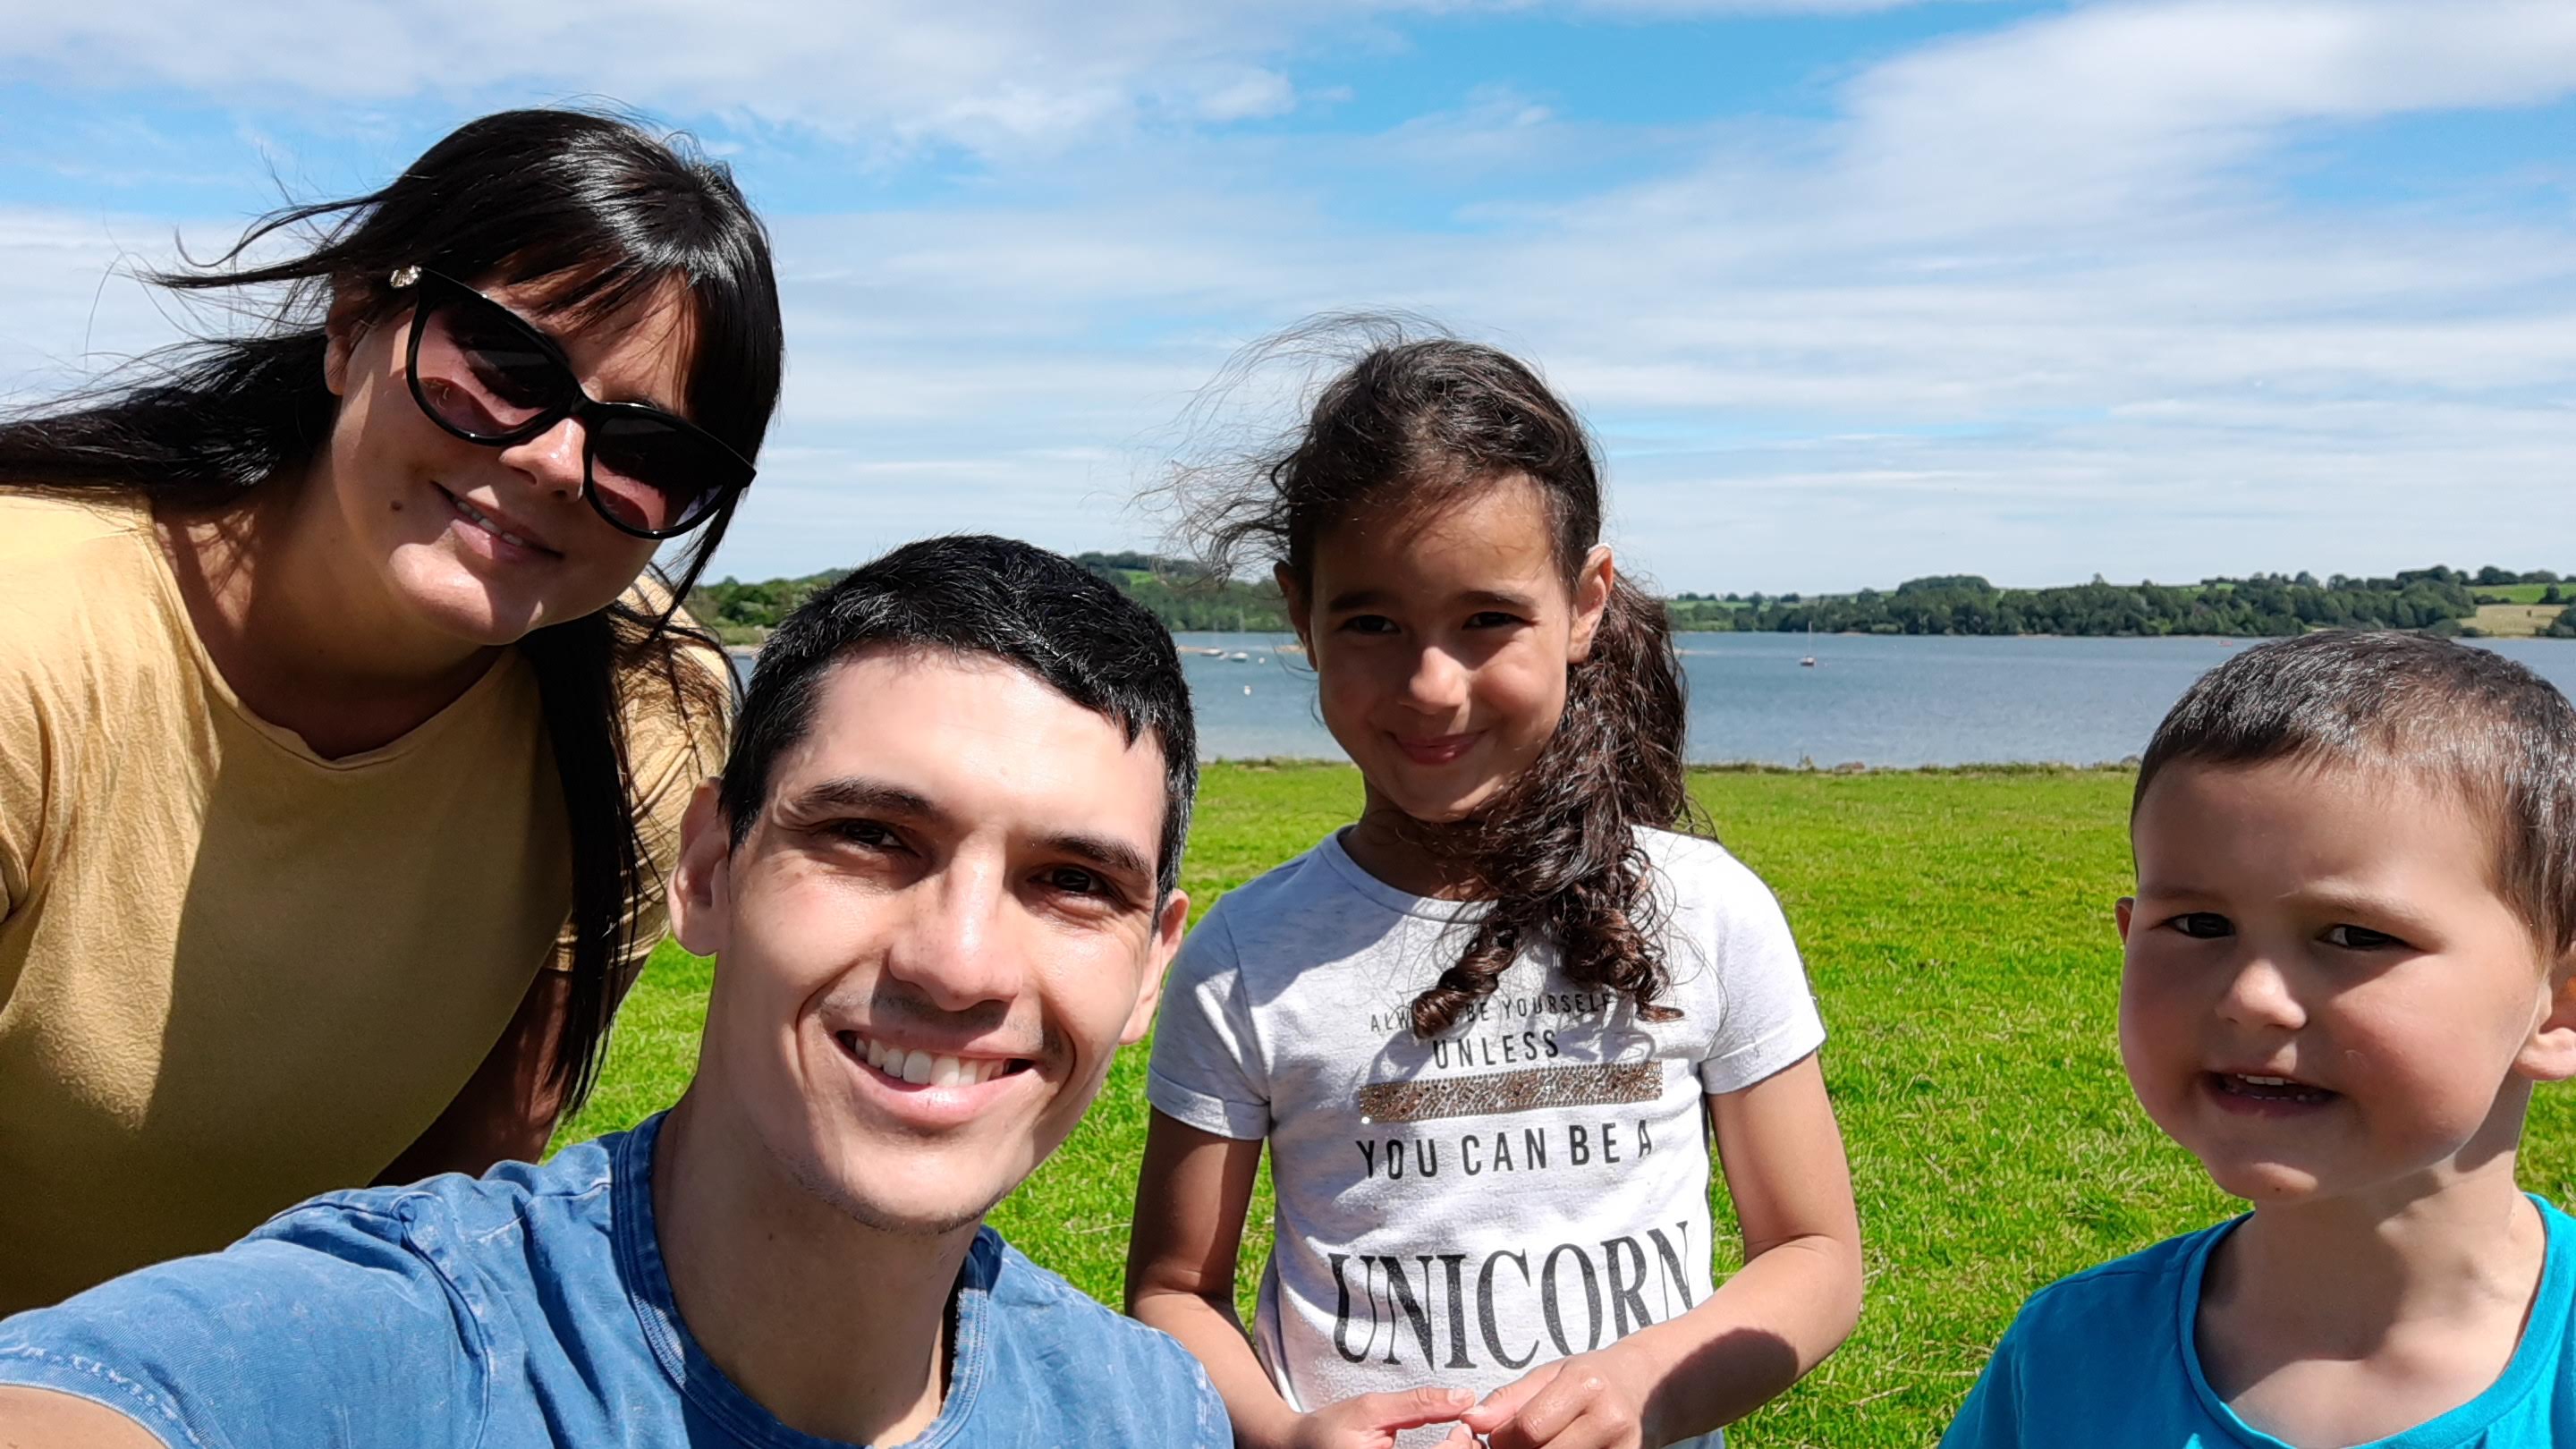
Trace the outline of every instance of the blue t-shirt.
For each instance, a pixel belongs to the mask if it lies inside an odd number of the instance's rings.
[[[225,1252],[163,1264],[106,1283],[58,1305],[0,1320],[0,1382],[61,1390],[124,1412],[175,1448],[276,1449],[564,1446],[749,1446],[834,1449],[783,1424],[724,1377],[680,1321],[658,1245],[648,1184],[659,1116],[634,1130],[568,1149],[544,1166],[506,1163],[480,1179],[449,1175],[407,1187],[328,1194],[281,1214]],[[1167,1336],[1110,1312],[1010,1248],[988,1226],[976,1236],[955,1291],[948,1388],[940,1415],[914,1446],[1230,1446],[1227,1413],[1196,1361]]]
[[[2195,1324],[2204,1270],[2213,1248],[2241,1217],[2060,1280],[2034,1294],[2016,1318],[1942,1442],[1944,1449],[2079,1444],[2120,1449],[2289,1449],[2283,1441],[2249,1426],[2210,1388],[2197,1354]],[[2544,1269],[2523,1337],[2498,1380],[2470,1401],[2423,1424],[2356,1449],[2517,1449],[2576,1444],[2576,1362],[2569,1328],[2576,1311],[2576,1220],[2535,1197],[2545,1225]]]

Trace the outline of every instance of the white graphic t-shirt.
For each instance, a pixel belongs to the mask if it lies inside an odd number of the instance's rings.
[[[1825,1035],[1784,917],[1761,880],[1712,840],[1640,830],[1658,881],[1672,1021],[1640,1022],[1626,996],[1568,980],[1548,950],[1525,953],[1447,1035],[1424,1042],[1411,1033],[1409,1003],[1457,958],[1483,905],[1414,897],[1366,874],[1335,837],[1223,897],[1184,943],[1163,998],[1148,1089],[1152,1105],[1181,1122],[1230,1139],[1268,1139],[1275,1189],[1277,1239],[1260,1287],[1255,1343],[1281,1394],[1301,1411],[1367,1392],[1434,1384],[1490,1393],[1543,1362],[1592,1350],[1686,1311],[1713,1292],[1704,1097],[1748,1087],[1814,1052]]]

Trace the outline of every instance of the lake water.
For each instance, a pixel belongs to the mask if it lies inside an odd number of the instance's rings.
[[[2196,677],[2252,643],[2202,638],[2135,639],[1689,633],[1679,637],[1691,700],[1688,758],[1694,762],[1899,766],[2010,762],[2096,763],[2137,755],[2166,711]],[[1300,656],[1277,652],[1292,636],[1182,634],[1178,644],[1247,653],[1246,661],[1185,655],[1205,758],[1345,757],[1316,716],[1313,676]],[[2576,697],[2576,640],[2483,640]]]
[[[1679,636],[1690,694],[1692,762],[1898,766],[2017,762],[2097,763],[2137,755],[2170,705],[2198,675],[2254,642],[2211,639],[1994,638],[1692,633]],[[1184,649],[1221,649],[1226,657],[1184,654],[1205,759],[1345,758],[1316,715],[1314,679],[1301,656],[1279,650],[1293,635],[1184,633],[1175,638]],[[2576,640],[2483,640],[2576,697]]]

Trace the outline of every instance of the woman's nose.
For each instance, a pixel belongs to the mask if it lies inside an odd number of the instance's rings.
[[[503,449],[502,462],[529,477],[541,490],[566,498],[577,496],[583,490],[585,437],[581,423],[568,416],[537,435]]]

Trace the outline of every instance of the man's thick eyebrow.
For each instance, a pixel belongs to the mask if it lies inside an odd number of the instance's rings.
[[[1069,855],[1134,880],[1150,883],[1157,879],[1156,867],[1144,855],[1126,842],[1107,836],[1077,832],[1063,832],[1042,837],[1035,843],[1044,851]]]
[[[809,815],[837,809],[852,810],[914,818],[931,817],[938,813],[931,801],[918,793],[882,781],[856,776],[846,776],[820,781],[781,801],[781,810],[794,815]]]

